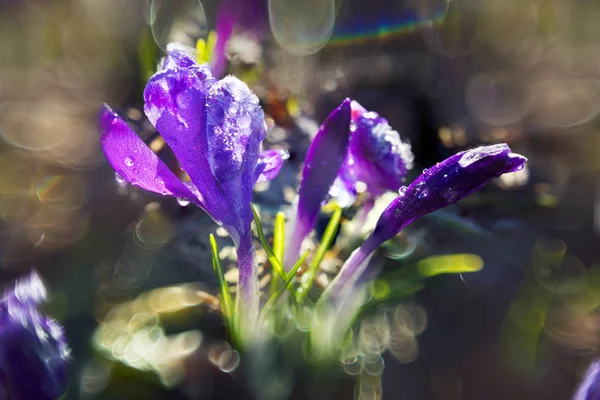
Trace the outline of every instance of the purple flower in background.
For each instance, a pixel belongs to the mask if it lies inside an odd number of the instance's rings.
[[[360,181],[366,185],[366,192],[372,197],[380,195],[387,191],[398,191],[402,184],[402,180],[412,165],[414,157],[409,144],[402,142],[399,134],[391,128],[387,120],[381,117],[377,113],[368,111],[355,101],[351,101],[353,124],[348,152],[336,181],[334,188],[342,192],[347,197],[353,200],[357,193],[356,186]]]
[[[367,266],[365,262],[371,253],[384,242],[390,239],[417,218],[454,203],[480,188],[490,180],[505,173],[521,170],[528,159],[512,152],[506,144],[489,145],[466,151],[460,152],[426,170],[408,187],[401,188],[399,196],[389,204],[380,217],[374,230],[359,249],[347,260],[339,273],[327,289],[327,295],[337,295],[354,284],[362,275]]]
[[[322,203],[327,197],[328,193],[338,174],[348,151],[351,112],[350,99],[345,99],[327,118],[320,127],[308,150],[303,170],[298,196],[297,210],[293,222],[289,224],[286,236],[289,240],[286,244],[284,266],[289,270],[295,262],[299,254],[302,242],[308,235],[315,225]]]
[[[267,25],[267,2],[264,0],[221,0],[219,3],[219,9],[217,15],[216,29],[217,37],[213,54],[212,71],[215,76],[220,76],[226,70],[226,52],[227,44],[237,26],[243,32],[253,33],[257,36]]]
[[[50,400],[58,398],[65,390],[68,360],[70,351],[61,326],[36,310],[38,304],[45,300],[46,292],[42,282],[36,274],[32,273],[29,277],[18,280],[13,290],[7,292],[0,302],[0,399],[46,399]]]
[[[572,399],[575,400],[595,400],[600,399],[600,360],[596,360],[591,363],[585,375]]]
[[[193,202],[204,210],[231,235],[237,250],[240,275],[240,296],[252,315],[256,315],[258,308],[258,285],[251,234],[252,213],[250,206],[253,186],[259,180],[271,180],[281,167],[282,157],[270,152],[260,155],[261,144],[266,135],[264,115],[257,98],[244,83],[232,76],[217,81],[212,75],[207,65],[198,65],[185,53],[169,45],[169,54],[164,63],[164,69],[152,76],[144,91],[145,113],[177,157],[181,167],[190,178],[190,182],[182,182],[108,106],[104,106],[100,115],[101,143],[108,161],[122,179],[147,190]]]

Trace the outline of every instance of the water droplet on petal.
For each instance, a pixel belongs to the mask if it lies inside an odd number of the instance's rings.
[[[351,121],[350,126],[350,132],[355,132],[357,128],[357,126],[355,122],[353,121]]]
[[[428,172],[428,169],[426,168],[421,172],[424,174]]]
[[[238,124],[240,128],[244,129],[249,127],[251,124],[251,118],[249,115],[245,114],[241,116],[240,116],[238,120]]]
[[[114,175],[116,183],[122,184],[126,182],[125,178],[124,178],[117,172],[116,171]]]
[[[133,166],[134,162],[134,161],[133,157],[129,156],[126,156],[124,160],[124,164],[129,167]]]
[[[403,197],[405,194],[408,188],[406,186],[402,186],[398,191],[400,197]]]
[[[289,151],[285,150],[280,150],[279,152],[281,159],[285,160],[289,159],[290,155]]]
[[[189,205],[190,203],[191,202],[187,199],[183,198],[177,198],[177,200],[178,204],[182,207],[185,207]]]

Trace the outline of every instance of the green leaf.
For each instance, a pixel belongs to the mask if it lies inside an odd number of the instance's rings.
[[[260,242],[267,254],[267,257],[273,268],[283,281],[287,280],[286,279],[286,274],[282,265],[281,261],[277,257],[272,249],[269,245],[264,234],[260,220],[257,212],[253,205],[251,205],[252,210],[254,219],[256,226],[259,239]]]
[[[276,217],[274,226],[273,247],[273,252],[275,256],[278,260],[282,261],[284,256],[285,236],[285,217],[283,213],[279,212]],[[270,290],[271,294],[275,293],[279,279],[273,273],[271,277],[271,281]]]
[[[226,320],[229,322],[231,328],[233,328],[233,320],[234,314],[233,303],[229,289],[226,281],[225,281],[223,269],[219,257],[219,250],[213,234],[210,234],[210,242],[213,268],[217,279],[219,288],[221,301],[221,308]]]
[[[263,309],[263,313],[267,313],[270,308],[274,305],[284,292],[288,289],[296,274],[299,269],[303,264],[309,253],[307,250],[302,256],[296,263],[290,271],[285,280],[284,279],[284,284],[279,287],[268,300]]]
[[[306,276],[302,280],[301,286],[297,290],[296,294],[298,302],[300,303],[304,301],[314,282],[315,277],[319,268],[321,262],[326,252],[330,247],[341,220],[342,213],[342,209],[336,205],[335,209],[322,237],[321,242],[312,261]]]
[[[418,272],[424,277],[431,277],[439,274],[452,273],[458,273],[475,272],[481,270],[484,264],[483,260],[478,256],[474,254],[453,254],[449,255],[432,256],[419,261],[417,264]]]

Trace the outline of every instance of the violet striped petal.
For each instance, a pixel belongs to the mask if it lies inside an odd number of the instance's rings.
[[[187,199],[202,207],[201,199],[192,192],[137,135],[126,123],[105,104],[101,109],[99,117],[99,128],[101,136],[100,140],[104,152],[109,163],[120,177],[130,183],[152,192]]]

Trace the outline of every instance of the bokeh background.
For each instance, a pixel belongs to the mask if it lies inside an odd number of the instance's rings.
[[[600,109],[600,4],[594,1],[542,0],[334,0],[269,0],[255,36],[236,34],[229,45],[230,71],[250,82],[269,116],[268,146],[289,150],[290,158],[280,177],[254,195],[257,204],[274,211],[291,203],[298,173],[309,139],[328,112],[347,95],[385,117],[412,145],[416,157],[413,174],[464,148],[503,141],[531,160],[525,169],[493,182],[482,192],[414,227],[415,251],[429,254],[472,253],[481,256],[486,267],[474,274],[436,277],[420,293],[397,310],[402,327],[421,333],[384,355],[385,368],[381,368],[381,390],[385,399],[569,399],[585,367],[598,351],[600,336],[600,255],[598,251],[600,204],[598,113]],[[215,27],[219,1],[71,0],[0,0],[0,279],[6,283],[34,267],[46,279],[52,296],[45,310],[64,324],[73,350],[68,399],[146,399],[247,398],[249,388],[239,357],[223,340],[223,330],[214,310],[215,283],[208,248],[208,233],[218,232],[223,259],[231,258],[229,242],[202,211],[121,184],[108,166],[99,146],[95,115],[103,101],[126,114],[143,138],[166,159],[174,160],[143,115],[141,93],[168,40],[185,42],[208,35]],[[353,397],[352,370],[326,393],[295,383],[293,399],[349,398]]]

